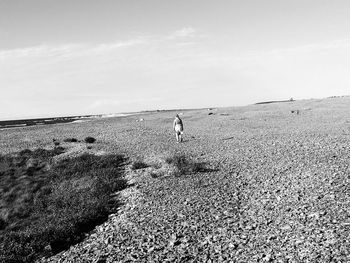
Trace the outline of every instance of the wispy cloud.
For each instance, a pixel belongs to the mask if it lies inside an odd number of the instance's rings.
[[[350,46],[350,39],[337,39],[339,40],[335,40],[326,42],[316,43],[312,43],[304,45],[297,46],[289,48],[278,49],[272,50],[268,52],[267,53],[271,55],[294,54],[292,53],[305,53],[316,52],[324,50],[331,50],[345,48],[349,48]]]
[[[175,31],[169,34],[167,37],[169,39],[183,38],[194,37],[196,33],[196,30],[192,27],[185,27],[183,28]]]
[[[65,58],[69,57],[108,53],[125,48],[129,48],[136,47],[143,44],[155,44],[167,40],[171,40],[191,38],[195,37],[197,32],[193,27],[185,27],[165,35],[157,35],[141,36],[123,41],[116,41],[107,43],[97,44],[79,43],[59,45],[54,46],[52,45],[44,44],[37,46],[7,50],[0,50],[0,59],[2,60],[12,58],[39,57],[60,57]],[[193,42],[180,42],[181,45],[193,44]]]
[[[124,48],[128,48],[138,46],[142,44],[146,44],[149,43],[149,39],[145,37],[136,37],[138,38],[128,40],[126,41],[116,42],[99,44],[95,46],[89,46],[88,51],[96,54],[100,54],[102,53],[109,52],[117,50]]]
[[[8,59],[36,57],[59,57],[64,58],[81,56],[88,55],[96,55],[111,52],[125,48],[132,47],[138,45],[147,43],[146,39],[138,38],[125,41],[119,41],[101,44],[94,45],[82,43],[74,44],[59,45],[55,46],[42,44],[44,45],[17,49],[0,51],[0,59],[4,60]]]
[[[92,103],[89,107],[90,109],[94,109],[98,108],[102,106],[114,106],[119,105],[123,102],[119,100],[107,99],[103,99],[101,100],[97,100]]]
[[[96,100],[90,105],[89,105],[88,109],[93,110],[104,108],[111,108],[117,106],[136,103],[152,102],[159,101],[162,99],[159,97],[153,97],[151,98],[132,98],[119,100],[117,99],[102,99]]]
[[[74,52],[74,51],[78,51],[85,46],[82,44],[69,44],[53,46],[46,45],[42,44],[42,45],[30,47],[13,49],[11,50],[6,50],[0,51],[0,59],[19,58],[33,57],[44,56],[58,56],[70,54]]]

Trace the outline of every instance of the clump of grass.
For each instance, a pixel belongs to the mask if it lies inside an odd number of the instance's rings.
[[[93,137],[87,136],[89,137],[87,137],[83,140],[87,143],[93,143],[97,140]]]
[[[136,170],[146,168],[149,166],[146,163],[141,160],[137,160],[136,162],[135,160],[132,164],[131,168],[132,170]]]
[[[183,166],[189,163],[188,162],[188,161],[185,155],[173,155],[175,156],[166,157],[165,162],[168,164],[173,164],[178,167]]]
[[[53,142],[55,146],[59,146],[60,144],[60,142],[56,139],[54,137]]]
[[[60,251],[81,240],[85,232],[92,230],[95,225],[100,223],[117,207],[117,200],[111,198],[111,193],[125,188],[127,184],[122,176],[122,172],[125,159],[120,155],[114,155],[98,156],[87,154],[74,158],[62,160],[48,169],[46,164],[50,162],[53,156],[59,154],[60,149],[48,150],[38,149],[34,151],[24,150],[15,156],[0,156],[0,201],[3,205],[0,215],[0,261],[9,262],[31,262],[43,254],[44,249],[50,245],[53,254]]]
[[[195,162],[191,159],[187,157],[184,155],[173,155],[175,156],[168,157],[164,160],[168,165],[172,165],[176,168],[176,172],[175,175],[178,176],[189,174],[193,174],[194,173],[211,171],[210,169],[206,168],[206,164],[201,162]]]
[[[17,157],[12,160],[19,161],[20,159],[24,160],[22,159],[34,158],[42,160],[47,160],[57,155],[64,153],[65,149],[63,147],[59,146],[60,147],[56,147],[50,150],[39,148],[34,150],[26,149],[19,152]]]
[[[77,142],[79,141],[75,138],[68,138],[64,139],[64,142]]]

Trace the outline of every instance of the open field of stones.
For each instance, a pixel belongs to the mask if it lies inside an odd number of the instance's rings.
[[[87,153],[98,156],[114,154],[122,155],[125,160],[122,173],[129,186],[110,195],[118,200],[118,206],[106,218],[84,234],[84,238],[61,251],[52,252],[49,242],[45,248],[47,252],[34,259],[38,262],[295,262],[350,262],[350,97],[339,97],[274,103],[225,108],[149,112],[123,117],[96,119],[87,122],[26,127],[0,131],[0,150],[2,155],[8,155],[28,149],[32,151],[38,148],[50,150],[59,145],[63,152],[52,157],[55,162]],[[184,124],[184,141],[177,144],[172,126],[175,114],[179,114]],[[97,140],[87,144],[83,139],[90,136]],[[6,203],[0,203],[2,213]],[[66,138],[78,138],[73,141]]]

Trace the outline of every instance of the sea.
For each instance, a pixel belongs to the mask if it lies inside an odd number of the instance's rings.
[[[128,113],[115,113],[117,114],[112,114],[92,115],[76,116],[62,117],[44,118],[28,119],[10,120],[0,121],[0,130],[25,127],[41,125],[48,125],[64,123],[77,123],[84,122],[99,118],[124,117],[123,116],[135,115],[134,114]]]

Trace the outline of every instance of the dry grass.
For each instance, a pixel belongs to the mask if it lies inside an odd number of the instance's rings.
[[[208,172],[213,171],[213,170],[206,167],[206,163],[202,162],[197,162],[189,158],[184,155],[173,155],[175,156],[167,157],[165,160],[166,163],[175,167],[175,176],[178,176],[191,174],[203,172]]]

